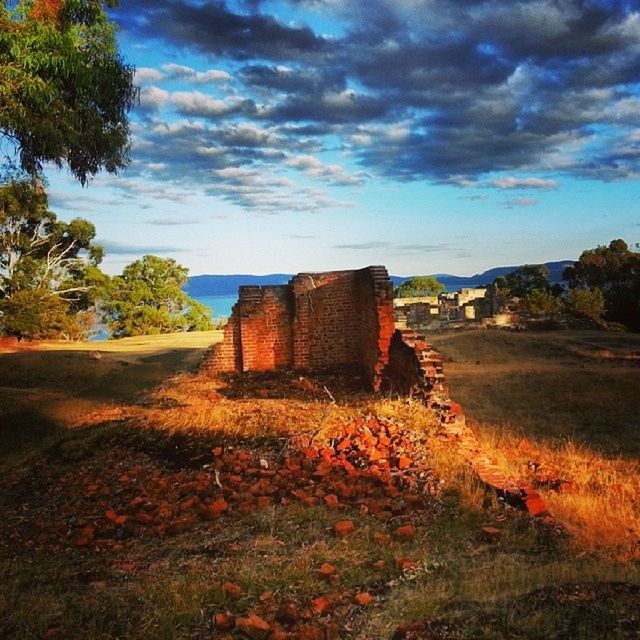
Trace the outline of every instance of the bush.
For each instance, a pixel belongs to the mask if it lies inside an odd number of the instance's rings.
[[[564,307],[562,300],[555,296],[549,291],[545,289],[534,289],[529,294],[524,297],[523,302],[526,310],[533,314],[550,315],[562,312]]]
[[[570,313],[578,317],[583,317],[598,321],[603,317],[605,310],[605,299],[602,289],[598,288],[591,289],[583,288],[571,289],[567,296],[567,308]]]
[[[85,332],[75,317],[69,314],[69,306],[67,302],[52,293],[42,290],[24,289],[17,292],[10,298],[0,301],[0,327],[4,334],[22,339],[79,339]]]
[[[396,297],[418,297],[437,296],[445,291],[445,286],[432,276],[417,276],[402,283],[395,291]]]

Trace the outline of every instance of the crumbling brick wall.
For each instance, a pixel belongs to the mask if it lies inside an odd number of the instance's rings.
[[[380,375],[388,360],[388,348],[394,330],[392,285],[385,267],[368,267],[360,270],[297,274],[287,285],[264,287],[241,287],[221,344],[215,346],[206,368],[211,371],[263,371],[285,368],[305,370],[317,370],[346,365],[356,365],[362,367],[374,389],[379,387]]]

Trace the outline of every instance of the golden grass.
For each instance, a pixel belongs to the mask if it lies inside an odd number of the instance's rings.
[[[32,347],[42,350],[87,351],[105,353],[129,353],[156,352],[168,349],[172,350],[179,349],[203,349],[223,339],[223,330],[211,330],[213,331],[187,332],[139,336],[111,340],[79,341],[74,342],[66,341],[44,341],[36,343]]]
[[[369,412],[401,422],[428,436],[425,450],[437,484],[441,512],[416,522],[416,538],[381,545],[373,538],[373,531],[392,532],[397,523],[381,521],[350,506],[339,511],[289,502],[244,514],[231,512],[222,519],[170,537],[125,540],[120,550],[93,553],[85,549],[68,549],[59,555],[1,546],[8,538],[0,537],[0,550],[13,556],[3,567],[5,581],[0,587],[0,636],[3,630],[3,614],[14,626],[8,637],[41,637],[58,624],[76,638],[211,638],[211,613],[224,608],[239,614],[260,605],[260,594],[272,590],[277,601],[292,599],[301,606],[332,589],[315,571],[325,561],[338,567],[342,590],[369,591],[377,598],[371,607],[348,610],[342,636],[363,639],[389,638],[399,625],[415,620],[499,611],[499,605],[536,588],[576,583],[611,581],[640,582],[637,548],[639,477],[636,458],[605,456],[590,446],[569,444],[560,419],[553,416],[544,386],[526,398],[505,393],[515,365],[535,374],[536,364],[562,372],[567,363],[551,360],[559,345],[534,349],[532,341],[511,344],[507,350],[520,353],[517,364],[504,363],[495,395],[483,400],[491,420],[480,420],[471,413],[471,426],[505,470],[526,476],[530,460],[578,485],[572,493],[544,493],[554,515],[569,534],[503,506],[481,486],[468,467],[437,434],[436,417],[417,402],[354,396],[332,404],[326,396],[304,398],[299,392],[270,400],[250,391],[245,398],[232,399],[222,382],[196,373],[170,374],[203,354],[203,347],[180,345],[172,356],[170,337],[155,336],[150,340],[116,346],[100,360],[65,352],[62,345],[38,354],[58,366],[57,377],[46,371],[47,360],[38,361],[43,370],[21,370],[23,389],[31,389],[24,406],[37,404],[39,377],[68,402],[89,401],[99,409],[106,402],[108,410],[91,422],[110,421],[110,409],[118,409],[123,422],[54,435],[63,442],[46,453],[44,467],[32,446],[28,486],[47,488],[60,474],[73,478],[73,469],[109,463],[104,449],[115,446],[124,454],[135,446],[136,456],[153,460],[154,473],[163,473],[166,451],[181,448],[208,453],[212,443],[254,440],[256,452],[284,446],[292,435],[308,434],[321,447],[354,417]],[[508,636],[492,628],[483,635],[459,637],[545,637],[540,630],[555,625],[554,611],[547,616],[536,614],[523,627],[513,620]],[[445,373],[459,365],[452,378],[454,399],[474,366],[482,377],[489,370],[459,357],[458,362],[445,364]],[[356,532],[343,540],[330,534],[331,524],[345,516],[357,522]],[[523,444],[523,427],[513,420],[512,407],[518,405],[536,426]],[[76,387],[83,371],[106,382],[102,396],[92,387]],[[242,597],[232,602],[220,589],[226,579],[242,586]],[[502,530],[499,542],[487,542],[481,531],[486,523]],[[400,555],[416,561],[415,571],[401,571],[395,564]],[[482,349],[500,366],[499,342]],[[0,495],[6,514],[13,503],[12,490]],[[39,496],[35,493],[24,498],[34,509]],[[385,569],[374,571],[371,562],[385,560]],[[470,351],[480,338],[465,338]],[[136,361],[123,367],[118,360],[130,357]],[[2,463],[3,477],[10,478],[9,465]],[[127,387],[138,374],[143,378],[135,387]],[[553,427],[545,432],[545,411]],[[136,565],[132,572],[120,568],[127,563]],[[575,365],[575,354],[561,356]],[[151,382],[165,380],[152,391]],[[505,410],[497,399],[502,393]],[[620,375],[628,380],[626,367]]]
[[[445,373],[450,383],[452,396],[463,404],[469,423],[481,445],[507,474],[533,482],[542,481],[541,490],[552,514],[571,535],[576,552],[594,553],[621,560],[640,560],[640,463],[637,456],[640,444],[640,373],[629,356],[640,344],[639,336],[588,332],[556,332],[548,334],[515,334],[495,332],[469,332],[436,339],[436,344],[450,361],[445,364]],[[618,359],[618,364],[610,364],[611,357],[602,358],[602,345]],[[558,490],[551,490],[549,481],[564,481]]]

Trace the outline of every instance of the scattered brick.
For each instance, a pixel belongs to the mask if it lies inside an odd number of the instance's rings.
[[[333,527],[333,530],[335,535],[340,538],[345,537],[353,532],[356,528],[354,522],[350,520],[338,521]]]
[[[326,563],[324,563],[318,568],[318,572],[320,575],[324,577],[328,577],[336,573],[336,570],[334,566],[330,564]]]
[[[365,593],[359,593],[355,596],[354,600],[358,605],[365,606],[369,604],[373,601],[373,597],[368,593],[364,592]]]
[[[246,617],[240,617],[236,619],[235,623],[236,628],[253,640],[260,640],[267,637],[271,627],[265,620],[256,614],[251,614]]]
[[[492,526],[487,525],[482,527],[482,531],[486,539],[491,542],[494,542],[500,539],[502,532],[501,530],[497,528]]]
[[[230,582],[226,582],[222,584],[222,589],[226,596],[230,598],[236,599],[240,597],[242,593],[242,590],[240,586],[234,583]]]
[[[216,629],[222,631],[229,631],[234,628],[235,624],[235,620],[233,616],[226,612],[219,611],[215,613],[213,622]]]
[[[412,538],[415,534],[415,529],[412,524],[407,524],[396,529],[394,533],[395,537],[402,539],[408,539]]]

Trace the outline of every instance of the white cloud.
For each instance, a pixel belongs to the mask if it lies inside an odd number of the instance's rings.
[[[231,76],[226,71],[215,69],[204,71],[198,71],[188,66],[171,63],[162,65],[162,69],[169,75],[167,77],[181,79],[196,84],[206,84],[212,82],[226,82],[230,80]]]
[[[517,189],[527,189],[550,190],[555,189],[559,186],[556,180],[533,177],[519,178],[510,176],[508,177],[498,178],[488,183],[492,186],[502,190]]]
[[[217,99],[198,91],[192,92],[175,92],[170,95],[171,102],[182,112],[187,114],[205,117],[219,117],[230,113],[237,110],[239,105],[237,99],[229,100],[223,100]]]
[[[335,164],[325,164],[313,156],[305,155],[300,155],[287,159],[286,164],[301,171],[306,175],[316,178],[326,180],[344,186],[359,185],[363,184],[363,178],[361,173],[354,175],[349,175],[342,166]]]
[[[158,70],[154,68],[148,67],[140,67],[136,68],[135,75],[135,81],[138,85],[150,82],[156,82],[161,80],[164,78],[164,74]]]
[[[166,91],[155,86],[142,89],[140,96],[140,106],[146,109],[153,110],[157,110],[166,104],[170,94]]]

